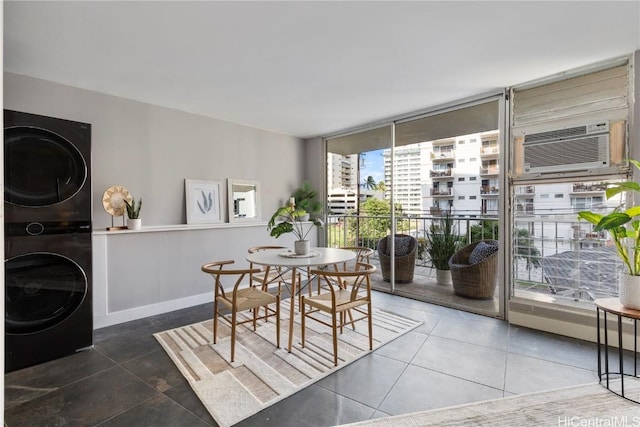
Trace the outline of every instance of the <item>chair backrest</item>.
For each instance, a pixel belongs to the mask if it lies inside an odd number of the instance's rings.
[[[317,276],[320,281],[334,294],[338,289],[343,289],[345,285],[351,287],[351,300],[356,299],[361,292],[365,292],[369,296],[371,292],[370,276],[377,270],[374,265],[365,263],[358,263],[355,270],[343,271],[338,271],[329,269],[323,270],[311,270],[310,274]]]
[[[355,252],[356,256],[354,260],[347,262],[335,264],[335,269],[340,269],[344,271],[352,270],[356,270],[358,268],[358,264],[364,263],[369,264],[370,262],[370,257],[374,254],[374,250],[370,248],[366,247],[356,246],[346,246],[344,247],[340,247],[340,249],[349,250]],[[353,268],[350,267],[353,266]]]
[[[257,268],[233,269],[224,269],[224,267],[236,263],[232,260],[225,260],[223,261],[216,261],[205,264],[200,267],[202,271],[211,275],[215,281],[215,292],[217,296],[225,293],[225,289],[223,285],[221,277],[226,276],[237,276],[233,288],[233,292],[235,293],[240,285],[243,283],[245,276],[260,272],[261,270]]]

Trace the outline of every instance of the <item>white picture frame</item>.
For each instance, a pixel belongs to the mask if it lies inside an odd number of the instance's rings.
[[[216,181],[185,179],[185,191],[186,213],[187,224],[211,224],[223,222],[221,203],[221,182]]]
[[[261,212],[260,185],[259,181],[242,179],[237,179],[227,178],[227,202],[229,223],[242,222],[261,222]]]

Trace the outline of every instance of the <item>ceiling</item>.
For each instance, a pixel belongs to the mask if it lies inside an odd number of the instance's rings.
[[[640,1],[531,1],[409,1],[345,1],[233,2],[211,1],[106,1],[102,2],[84,1],[4,1],[4,67],[7,71],[304,138],[321,136],[467,98],[630,53],[640,48]]]

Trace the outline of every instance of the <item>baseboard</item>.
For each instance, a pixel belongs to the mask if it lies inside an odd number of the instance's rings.
[[[94,329],[97,329],[143,318],[186,308],[210,302],[212,301],[212,292],[187,297],[175,300],[167,301],[155,304],[109,313],[105,315],[96,315],[94,312]]]

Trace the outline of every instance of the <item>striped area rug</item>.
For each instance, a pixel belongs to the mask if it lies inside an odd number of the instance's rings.
[[[287,353],[289,299],[281,303],[281,349],[275,348],[275,321],[262,322],[255,333],[244,325],[237,328],[235,361],[230,364],[230,329],[226,322],[219,322],[219,338],[216,344],[212,344],[212,320],[202,322],[158,333],[154,335],[187,380],[196,394],[215,420],[221,426],[230,426],[291,395],[369,353],[366,321],[356,322],[356,330],[345,328],[338,345],[339,363],[337,368],[333,364],[331,329],[315,321],[307,320],[306,347],[301,349],[299,315],[295,317],[294,343],[291,353]],[[373,333],[375,349],[410,331],[423,323],[382,309],[373,308]]]

